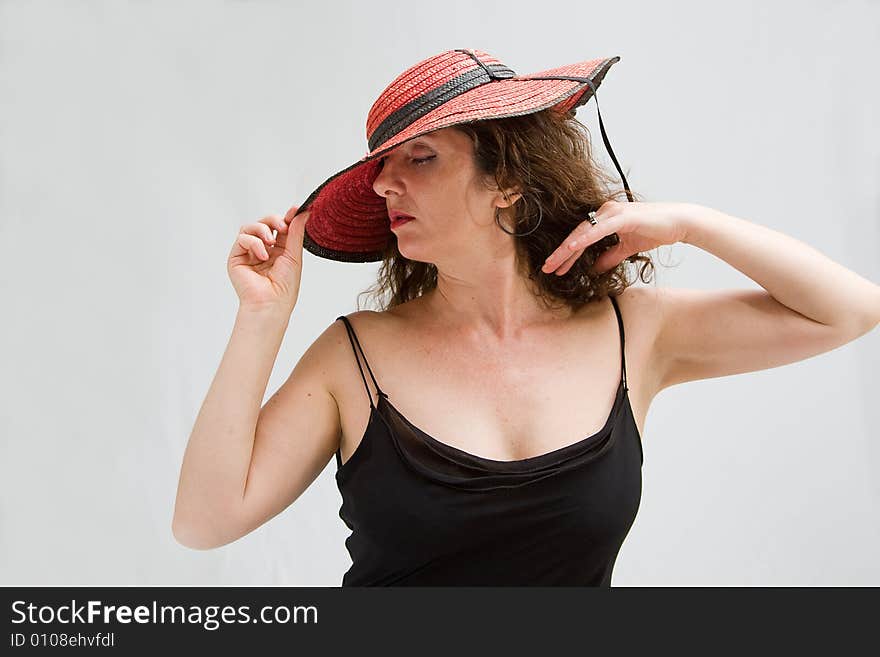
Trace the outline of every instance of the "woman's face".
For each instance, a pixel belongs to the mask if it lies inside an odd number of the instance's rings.
[[[409,259],[436,264],[469,252],[491,237],[496,202],[506,205],[500,192],[490,191],[480,184],[470,136],[453,128],[445,128],[418,137],[400,145],[380,158],[380,171],[373,184],[374,191],[385,199],[388,211],[397,210],[416,218],[392,229],[396,236],[400,253]]]

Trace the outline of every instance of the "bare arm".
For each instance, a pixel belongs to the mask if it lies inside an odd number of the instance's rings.
[[[688,381],[761,370],[799,361],[829,351],[856,339],[873,329],[880,321],[880,287],[827,257],[814,248],[778,231],[701,206],[688,206],[693,209],[684,241],[712,253],[755,281],[764,290],[732,289],[709,291],[690,289],[660,289],[654,295],[659,331],[656,344],[663,361],[663,387]]]
[[[836,329],[851,340],[873,329],[880,321],[880,287],[826,256],[812,246],[771,228],[703,206],[691,205],[692,210],[686,219],[687,233],[683,241],[706,251],[726,262],[757,283],[782,306],[807,319]]]
[[[173,535],[181,544],[201,549],[223,543],[226,533],[238,523],[235,516],[241,507],[254,444],[255,431],[263,396],[290,317],[290,312],[280,308],[257,310],[241,308],[237,314],[230,341],[198,415],[183,457],[172,526]]]
[[[260,405],[299,293],[302,270],[302,245],[309,212],[297,214],[298,206],[293,206],[283,218],[275,214],[241,227],[229,255],[227,270],[240,302],[230,341],[194,425],[183,459],[171,529],[177,542],[196,549],[216,548],[240,537],[274,516],[297,499],[324,468],[340,443],[341,429],[339,410],[331,388],[332,357],[341,341],[339,322],[333,322],[303,355],[287,380],[262,409]]]

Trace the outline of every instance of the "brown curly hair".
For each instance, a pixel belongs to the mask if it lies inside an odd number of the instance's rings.
[[[515,240],[516,265],[521,273],[534,282],[539,296],[548,308],[568,305],[573,311],[611,295],[616,296],[636,281],[629,279],[627,263],[642,263],[638,276],[646,284],[654,268],[651,256],[635,253],[613,269],[597,274],[588,270],[602,253],[619,242],[618,234],[614,233],[589,246],[564,275],[541,272],[545,260],[586,217],[608,200],[627,200],[626,190],[612,191],[617,182],[592,159],[589,130],[570,113],[564,115],[550,108],[531,114],[459,124],[451,127],[470,136],[474,146],[474,161],[487,189],[522,189],[522,195],[510,208],[496,209],[496,224],[504,220],[507,232],[526,233],[541,222],[538,229],[524,236],[511,237]],[[386,310],[416,298],[437,286],[437,268],[434,264],[410,260],[399,253],[396,235],[392,235],[386,247],[375,284],[357,296],[370,294],[377,299],[380,310]],[[633,193],[632,200],[642,200]]]

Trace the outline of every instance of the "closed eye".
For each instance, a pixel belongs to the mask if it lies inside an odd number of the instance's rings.
[[[421,165],[425,163],[430,160],[435,159],[433,158],[437,157],[432,155],[424,158],[411,158],[411,161],[417,166]],[[384,165],[385,160],[387,156],[381,156],[378,161],[380,165]]]

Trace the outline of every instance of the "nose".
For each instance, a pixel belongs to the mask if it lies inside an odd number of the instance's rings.
[[[394,169],[393,165],[389,165],[389,162],[386,158],[383,163],[377,163],[378,173],[373,182],[374,193],[386,199],[390,191],[400,195],[402,192],[402,185],[398,177],[394,173]]]

